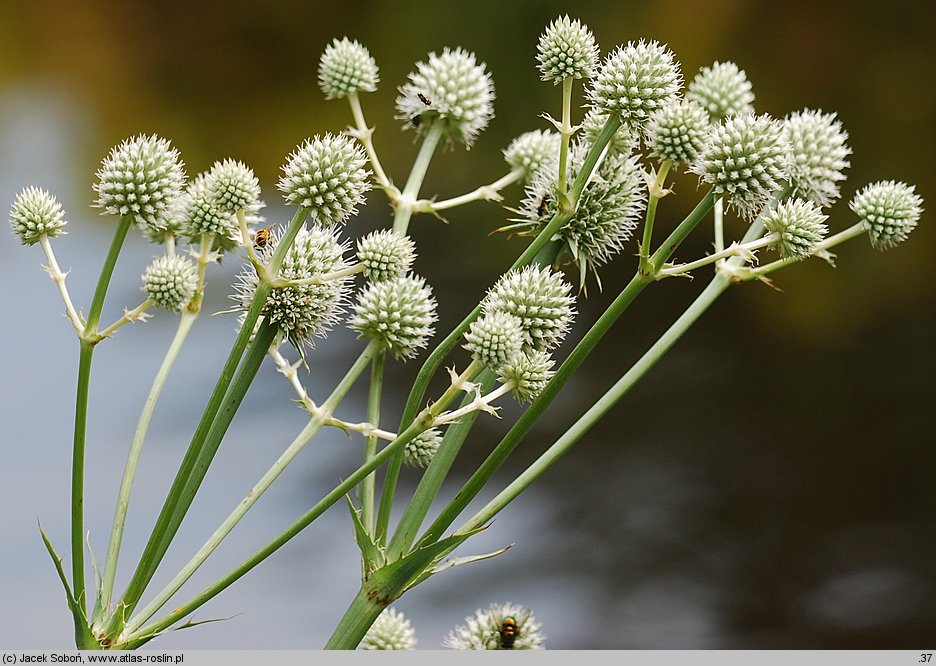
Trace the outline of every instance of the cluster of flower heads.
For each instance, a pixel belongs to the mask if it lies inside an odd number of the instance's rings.
[[[464,347],[477,362],[496,371],[505,383],[511,383],[515,397],[522,402],[535,398],[552,376],[552,362],[548,353],[559,344],[568,332],[574,313],[570,285],[548,267],[529,266],[512,270],[500,278],[483,299],[481,316],[471,324],[465,336]]]

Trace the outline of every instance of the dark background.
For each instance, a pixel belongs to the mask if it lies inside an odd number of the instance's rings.
[[[782,293],[755,284],[732,290],[590,435],[460,555],[517,544],[501,558],[448,572],[407,594],[398,605],[415,623],[422,647],[438,647],[444,633],[476,608],[507,599],[532,607],[554,648],[911,648],[933,641],[936,570],[936,456],[932,442],[934,355],[934,228],[926,214],[908,243],[882,255],[860,239],[840,248],[837,270],[815,260],[775,275]],[[274,185],[285,154],[311,133],[342,130],[351,120],[345,102],[324,102],[315,80],[319,55],[332,37],[350,36],[364,42],[381,67],[381,89],[362,98],[384,166],[398,184],[404,181],[417,146],[392,118],[396,86],[428,51],[463,45],[488,64],[496,86],[495,118],[469,153],[460,148],[436,155],[422,194],[457,195],[505,173],[500,150],[522,131],[546,126],[539,113],[559,114],[560,89],[539,81],[534,65],[536,40],[548,22],[564,11],[590,25],[604,53],[631,39],[656,38],[675,50],[687,80],[715,60],[735,60],[753,82],[756,109],[779,117],[804,107],[837,111],[850,136],[853,167],[829,221],[834,230],[853,223],[846,201],[864,184],[879,179],[906,180],[929,202],[934,201],[934,16],[927,2],[552,2],[67,2],[0,2],[0,193],[5,206],[27,184],[52,188],[69,213],[70,235],[54,244],[76,300],[86,306],[114,223],[91,210],[93,173],[111,145],[132,134],[153,131],[174,140],[192,175],[228,155],[248,162],[261,178],[270,221],[287,219]],[[38,517],[63,554],[68,550],[68,475],[76,348],[53,286],[38,268],[42,252],[0,238],[2,290],[0,429],[0,644],[13,647],[68,648],[72,633],[58,584],[35,529]],[[358,565],[346,514],[337,507],[283,550],[197,614],[199,618],[245,615],[170,636],[152,645],[165,648],[320,648],[357,589]],[[175,326],[170,316],[123,330],[96,353],[89,434],[87,524],[96,554],[103,559],[120,471],[139,408]],[[168,581],[304,423],[286,384],[269,366],[262,371],[156,583]],[[234,333],[231,318],[205,316],[179,361],[154,420],[128,526],[120,586],[145,539]],[[425,215],[410,226],[421,254],[416,267],[436,289],[444,331],[460,319],[522,246],[490,232],[510,215],[494,203],[451,210],[447,226]],[[639,357],[708,280],[671,280],[651,288],[634,304],[498,477],[495,491],[550,443]],[[288,524],[358,462],[361,442],[333,432],[316,440],[189,585],[186,599]],[[138,276],[154,250],[137,237],[122,256],[104,319],[139,301]],[[316,397],[342,374],[360,345],[346,333],[334,335],[312,355]],[[634,271],[627,251],[601,273],[605,290],[579,303],[579,336]],[[508,405],[503,423],[483,418],[453,474],[461,480],[497,441],[517,411]],[[658,214],[659,230],[674,225],[696,203],[696,178],[680,175]],[[223,310],[235,260],[211,274],[206,312]],[[350,235],[388,223],[386,200],[374,192]],[[391,369],[387,413],[400,406],[417,363]],[[699,232],[679,253],[690,260],[709,251],[709,235]],[[364,415],[361,390],[343,408]],[[514,186],[504,204],[516,205],[521,192]]]

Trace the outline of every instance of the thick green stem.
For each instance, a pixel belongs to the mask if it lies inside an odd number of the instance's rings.
[[[606,147],[621,124],[618,114],[611,114],[588,153],[569,193],[570,209],[558,211],[515,262],[510,269],[524,266],[533,261],[574,213],[575,207]],[[459,344],[462,336],[481,311],[479,304],[461,322],[430,354],[422,366],[412,387],[401,420],[401,428],[407,427],[418,413],[430,381],[451,350]],[[403,459],[401,450],[388,467],[384,483],[378,520],[378,533],[386,533],[397,482]]]
[[[76,392],[76,406],[74,427],[71,491],[71,523],[72,585],[74,597],[82,612],[86,614],[86,590],[84,566],[84,529],[83,522],[84,464],[91,367],[95,342],[91,338],[96,332],[109,284],[119,255],[133,220],[132,216],[123,216],[120,221],[104,262],[94,294],[86,323],[80,335],[79,365]]]
[[[367,420],[376,427],[380,422],[381,402],[386,351],[382,350],[373,357],[368,401]],[[375,490],[376,474],[372,473],[363,480],[361,486],[362,522],[369,534],[373,537],[375,533],[376,521],[376,505]],[[369,462],[376,454],[377,450],[378,438],[375,434],[366,438],[365,447],[365,463]]]
[[[632,302],[654,278],[639,271],[572,351],[543,391],[522,415],[497,446],[430,526],[420,541],[422,545],[437,541],[444,532],[497,471],[549,405],[567,381],[614,323]],[[712,207],[714,199],[710,191],[689,215],[677,227],[648,261],[657,270]]]
[[[129,635],[140,627],[168,601],[208,558],[237,524],[320,429],[380,349],[378,343],[372,342],[366,347],[323,405],[317,415],[313,417],[282,454],[262,477],[248,492],[244,498],[222,523],[201,548],[160,593],[128,623],[124,633]]]
[[[442,125],[437,123],[431,127],[423,140],[400,199],[395,202],[395,211],[393,223],[393,230],[400,235],[406,235],[410,219],[417,204],[418,194],[432,158],[442,136],[443,130]]]
[[[337,626],[323,649],[329,650],[354,650],[377,618],[392,600],[365,582]]]
[[[261,279],[237,337],[168,494],[136,570],[120,602],[116,606],[105,631],[110,637],[120,633],[124,617],[134,609],[178,529],[204,476],[223,435],[261,362],[274,335],[272,327],[260,327],[265,332],[263,336],[258,332],[251,341],[265,301],[271,290],[270,281]],[[286,253],[309,213],[308,208],[300,207],[287,227],[270,260],[269,273],[275,277]],[[241,381],[232,381],[249,342],[252,346],[251,363],[246,362],[238,376]],[[215,428],[215,420],[223,409],[228,413]]]
[[[101,622],[109,610],[127,513],[135,475],[148,428],[157,403],[169,374],[189,332],[198,315],[183,311],[174,337],[154,380],[139,418],[125,466],[118,496],[102,581],[102,588],[95,608],[94,621],[96,625]]]

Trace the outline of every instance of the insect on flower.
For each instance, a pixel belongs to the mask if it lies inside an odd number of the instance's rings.
[[[432,106],[432,102],[431,101],[427,96],[422,93],[417,93],[417,96],[420,101],[427,106]]]
[[[253,240],[254,246],[257,250],[261,250],[265,249],[268,243],[270,234],[273,227],[271,226],[257,230]]]
[[[500,645],[501,649],[513,649],[515,641],[519,634],[519,629],[515,618],[511,616],[507,616],[503,620],[498,631],[500,638]]]

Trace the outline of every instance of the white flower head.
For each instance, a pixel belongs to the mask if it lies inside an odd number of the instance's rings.
[[[732,62],[715,62],[712,66],[702,68],[696,76],[689,84],[686,97],[696,102],[705,109],[713,121],[719,121],[729,116],[752,113],[754,97],[751,84],[744,71]]]
[[[21,191],[16,197],[10,209],[10,227],[23,245],[32,245],[38,242],[42,236],[53,238],[65,234],[64,228],[67,223],[61,205],[54,196],[42,189],[30,186]]]
[[[915,188],[902,182],[890,181],[880,181],[867,186],[857,193],[849,204],[851,209],[861,220],[867,229],[872,246],[881,251],[894,247],[904,241],[916,226],[923,211],[921,197],[915,193]]]
[[[493,116],[494,86],[484,64],[477,62],[474,54],[459,48],[452,50],[446,47],[441,55],[430,53],[427,61],[417,63],[415,72],[408,74],[409,81],[400,88],[400,94],[396,99],[397,118],[404,121],[406,127],[413,128],[422,133],[437,125],[441,125],[445,136],[451,141],[462,142],[469,148]]]
[[[171,312],[178,312],[187,304],[194,295],[198,285],[197,270],[194,264],[188,259],[180,255],[172,255],[157,257],[146,269],[143,275],[143,292],[159,306]]]
[[[360,294],[349,326],[365,338],[378,341],[392,353],[395,358],[402,359],[413,358],[421,348],[425,347],[434,330],[432,325],[436,320],[436,302],[423,278],[414,276],[398,276],[387,280],[369,283]]]
[[[777,203],[764,217],[764,224],[767,231],[776,235],[778,239],[770,246],[779,253],[781,259],[801,260],[809,257],[815,246],[820,243],[829,230],[824,223],[827,218],[815,202],[798,198]]]
[[[386,608],[378,617],[362,639],[360,646],[362,650],[413,650],[417,643],[415,632],[410,621],[402,613],[391,608]]]
[[[473,616],[465,617],[465,624],[458,626],[449,633],[442,643],[446,647],[459,650],[498,650],[507,649],[522,650],[543,649],[545,640],[540,624],[536,621],[531,611],[513,603],[508,602],[501,604],[493,604],[487,609],[478,609]]]
[[[557,84],[567,78],[580,79],[591,76],[598,59],[598,47],[591,31],[577,19],[572,20],[566,14],[549,24],[539,40],[537,50],[537,59],[542,79]]]
[[[791,147],[790,180],[793,195],[800,196],[814,201],[824,208],[830,206],[840,197],[839,182],[845,180],[844,169],[850,166],[846,158],[853,152],[846,143],[848,136],[834,113],[825,114],[818,110],[805,109],[789,115],[784,121],[784,134]]]
[[[319,85],[328,100],[337,99],[361,92],[375,92],[379,81],[377,64],[366,48],[356,41],[346,37],[340,40],[335,38],[326,48],[319,63],[318,74]]]

